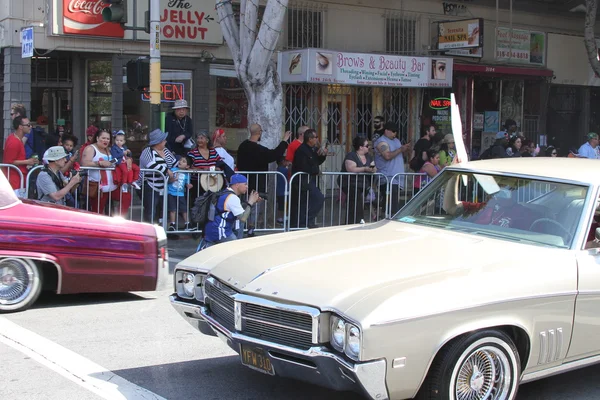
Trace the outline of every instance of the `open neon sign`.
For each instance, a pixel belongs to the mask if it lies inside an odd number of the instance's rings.
[[[174,102],[177,100],[181,100],[185,99],[185,95],[184,84],[179,82],[161,82],[161,102]],[[143,101],[150,101],[150,92],[143,92],[141,97]]]

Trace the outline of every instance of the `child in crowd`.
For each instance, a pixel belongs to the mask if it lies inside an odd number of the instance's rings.
[[[113,178],[116,184],[121,185],[133,185],[137,190],[141,189],[137,182],[139,178],[140,172],[139,166],[132,162],[130,170],[127,165],[127,160],[132,158],[132,154],[125,144],[126,140],[124,131],[120,130],[118,132],[114,132],[113,135],[114,143],[110,150],[112,156],[116,161],[116,166],[113,174]]]
[[[77,165],[77,160],[79,157],[79,151],[73,151],[78,142],[78,138],[68,133],[64,133],[61,139],[62,145],[67,155],[67,161],[64,167],[60,169],[64,176],[69,177],[72,169],[76,167],[75,169],[78,169]]]
[[[177,230],[176,225],[177,213],[179,212],[186,222],[185,223],[185,231],[193,231],[196,229],[191,227],[188,218],[187,207],[186,192],[193,187],[190,181],[190,174],[176,171],[186,171],[190,169],[193,163],[191,156],[184,156],[179,159],[177,166],[171,169],[173,176],[168,185],[168,199],[169,223],[168,231],[172,232]]]
[[[285,206],[286,184],[288,180],[289,176],[289,166],[292,164],[284,158],[286,157],[283,157],[278,160],[278,166],[277,170],[280,174],[277,175],[276,192],[277,216],[277,223],[282,224],[284,223],[283,216],[285,210]]]

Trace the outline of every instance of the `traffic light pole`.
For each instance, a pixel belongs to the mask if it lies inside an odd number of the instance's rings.
[[[149,89],[151,109],[151,117],[150,132],[161,127],[161,113],[160,109],[161,95],[161,89],[160,85],[161,79],[161,58],[160,45],[161,27],[159,14],[160,0],[150,0],[150,85]]]

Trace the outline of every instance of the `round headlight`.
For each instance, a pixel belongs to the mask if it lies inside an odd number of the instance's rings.
[[[332,315],[331,320],[331,343],[334,348],[340,351],[343,351],[345,342],[345,321],[338,317]]]
[[[349,325],[346,347],[346,353],[349,357],[357,359],[360,354],[360,330],[355,326]]]
[[[183,277],[182,278],[183,289],[186,296],[193,297],[195,288],[194,274],[190,273],[184,273]]]

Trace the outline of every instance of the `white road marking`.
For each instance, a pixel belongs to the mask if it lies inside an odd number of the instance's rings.
[[[154,393],[132,383],[84,357],[14,323],[4,317],[0,317],[0,342],[5,344],[21,352],[47,367],[104,399],[111,400],[167,400]]]

